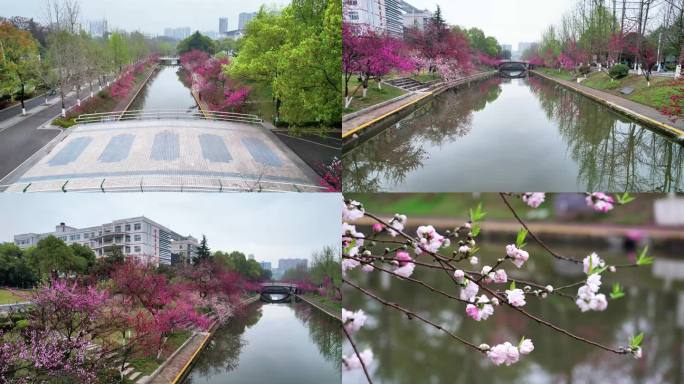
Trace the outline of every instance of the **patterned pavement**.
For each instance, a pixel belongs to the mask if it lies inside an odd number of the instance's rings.
[[[7,191],[26,191],[151,190],[200,190],[235,191],[241,190],[278,191],[321,191],[317,176],[309,167],[271,133],[261,125],[201,120],[142,120],[81,125],[71,128],[68,136],[20,177]]]

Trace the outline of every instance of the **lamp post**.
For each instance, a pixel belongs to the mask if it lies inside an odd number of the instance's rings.
[[[656,59],[658,64],[657,65],[657,72],[660,72],[661,70],[661,65],[660,54],[661,44],[662,32],[659,33],[658,46]]]

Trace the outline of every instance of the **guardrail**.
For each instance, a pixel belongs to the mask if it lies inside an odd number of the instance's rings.
[[[85,114],[80,115],[75,119],[76,123],[81,124],[123,121],[140,120],[171,119],[181,119],[194,120],[198,119],[220,121],[260,124],[264,121],[259,117],[255,115],[229,112],[213,111],[185,110],[179,110],[170,109],[166,110],[134,110]]]

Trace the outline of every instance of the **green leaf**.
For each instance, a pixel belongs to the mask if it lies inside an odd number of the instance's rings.
[[[472,256],[478,253],[480,249],[479,247],[475,247],[470,250],[470,255]]]
[[[644,336],[643,332],[631,338],[630,343],[630,348],[636,348],[640,346]]]
[[[516,286],[515,281],[511,281],[511,283],[509,287],[509,290],[515,290],[516,288]]]
[[[654,259],[654,257],[648,257],[646,256],[648,249],[648,245],[646,245],[641,252],[637,260],[636,264],[640,266],[643,265],[648,265],[653,263]]]
[[[518,231],[516,242],[516,246],[517,248],[521,248],[525,246],[525,240],[528,233],[528,231],[524,228],[520,228],[519,233]]]
[[[637,198],[633,196],[632,196],[627,192],[623,193],[625,194],[620,195],[616,195],[617,200],[620,205],[624,205],[629,203],[635,200]]]
[[[486,216],[486,212],[483,211],[482,207],[482,203],[479,203],[477,207],[474,212],[471,208],[470,211],[470,218],[473,223],[480,221]]]
[[[604,272],[604,271],[608,269],[608,266],[604,266],[604,267],[594,269],[590,270],[590,271],[589,275],[596,274],[600,274]]]
[[[473,237],[477,237],[479,235],[481,228],[479,224],[472,224],[471,231]]]
[[[615,300],[625,296],[624,290],[622,288],[619,283],[614,283],[612,287],[612,291],[610,294],[611,299]]]

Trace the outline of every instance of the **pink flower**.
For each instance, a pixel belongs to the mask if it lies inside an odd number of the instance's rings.
[[[379,223],[374,223],[372,227],[373,232],[378,233],[382,231],[383,229],[383,225]]]
[[[365,212],[361,204],[357,201],[350,201],[349,203],[343,202],[342,217],[343,221],[352,222],[364,216]]]
[[[362,309],[355,312],[352,312],[342,308],[342,320],[345,328],[348,332],[352,333],[357,331],[366,323],[367,317]]]
[[[463,300],[472,301],[475,297],[479,290],[479,286],[477,284],[470,280],[468,280],[465,287],[461,289],[460,298]]]
[[[511,258],[513,263],[516,267],[521,268],[524,263],[529,259],[529,252],[517,248],[514,244],[506,245],[506,251],[507,255]]]
[[[417,230],[417,237],[420,244],[415,247],[415,253],[419,256],[424,250],[430,253],[434,253],[445,244],[446,239],[441,235],[437,232],[433,226],[420,226]]]
[[[507,275],[506,271],[502,269],[498,269],[495,273],[494,271],[494,275],[493,279],[495,283],[506,283],[507,281]]]
[[[505,342],[505,343],[497,345],[491,348],[487,353],[488,356],[492,362],[496,365],[500,365],[504,363],[508,366],[515,363],[519,361],[519,353],[518,348],[513,345],[509,342]]]
[[[407,263],[407,264],[394,270],[393,272],[398,275],[403,277],[406,278],[410,277],[414,271],[415,265],[414,263]]]
[[[534,350],[534,346],[531,340],[529,339],[523,339],[519,347],[519,353],[525,355],[529,354],[530,353]]]
[[[468,304],[466,307],[466,313],[472,318],[477,321],[485,320],[494,313],[494,309],[486,295],[483,295],[477,300],[476,304]]]
[[[591,207],[596,211],[606,213],[614,208],[614,201],[613,197],[602,192],[595,192],[587,195],[586,200],[587,204]]]
[[[398,235],[398,231],[403,231],[408,218],[404,215],[399,214],[395,214],[395,215],[392,219],[389,224],[390,224],[391,229],[388,229],[388,233],[392,236],[395,237]]]
[[[399,262],[399,266],[405,266],[405,265],[413,260],[410,256],[408,252],[399,250],[401,251],[396,252],[395,256],[395,260]]]
[[[509,304],[516,307],[521,307],[525,305],[526,304],[525,297],[523,290],[519,289],[515,289],[511,290],[506,290],[506,294],[507,298]]]
[[[545,198],[545,193],[541,192],[527,192],[522,195],[522,200],[528,205],[533,208],[537,208],[538,207],[544,202]]]
[[[343,363],[343,370],[352,370],[362,368],[361,360],[367,368],[373,361],[373,354],[371,350],[367,348],[363,351],[357,356],[355,353],[348,357],[344,356],[342,357]],[[361,361],[358,359],[360,355]]]
[[[346,272],[359,266],[360,265],[359,261],[352,259],[348,259],[346,258],[342,260],[342,271],[343,275],[346,275]]]
[[[366,273],[369,273],[373,271],[374,269],[373,265],[371,264],[363,264],[361,268],[362,271]]]
[[[462,279],[463,281],[465,275],[464,271],[463,271],[459,269],[454,271],[454,277],[457,281],[462,282]]]
[[[605,262],[594,252],[588,256],[583,259],[583,271],[585,274],[589,274],[592,269],[596,269],[605,265]]]

